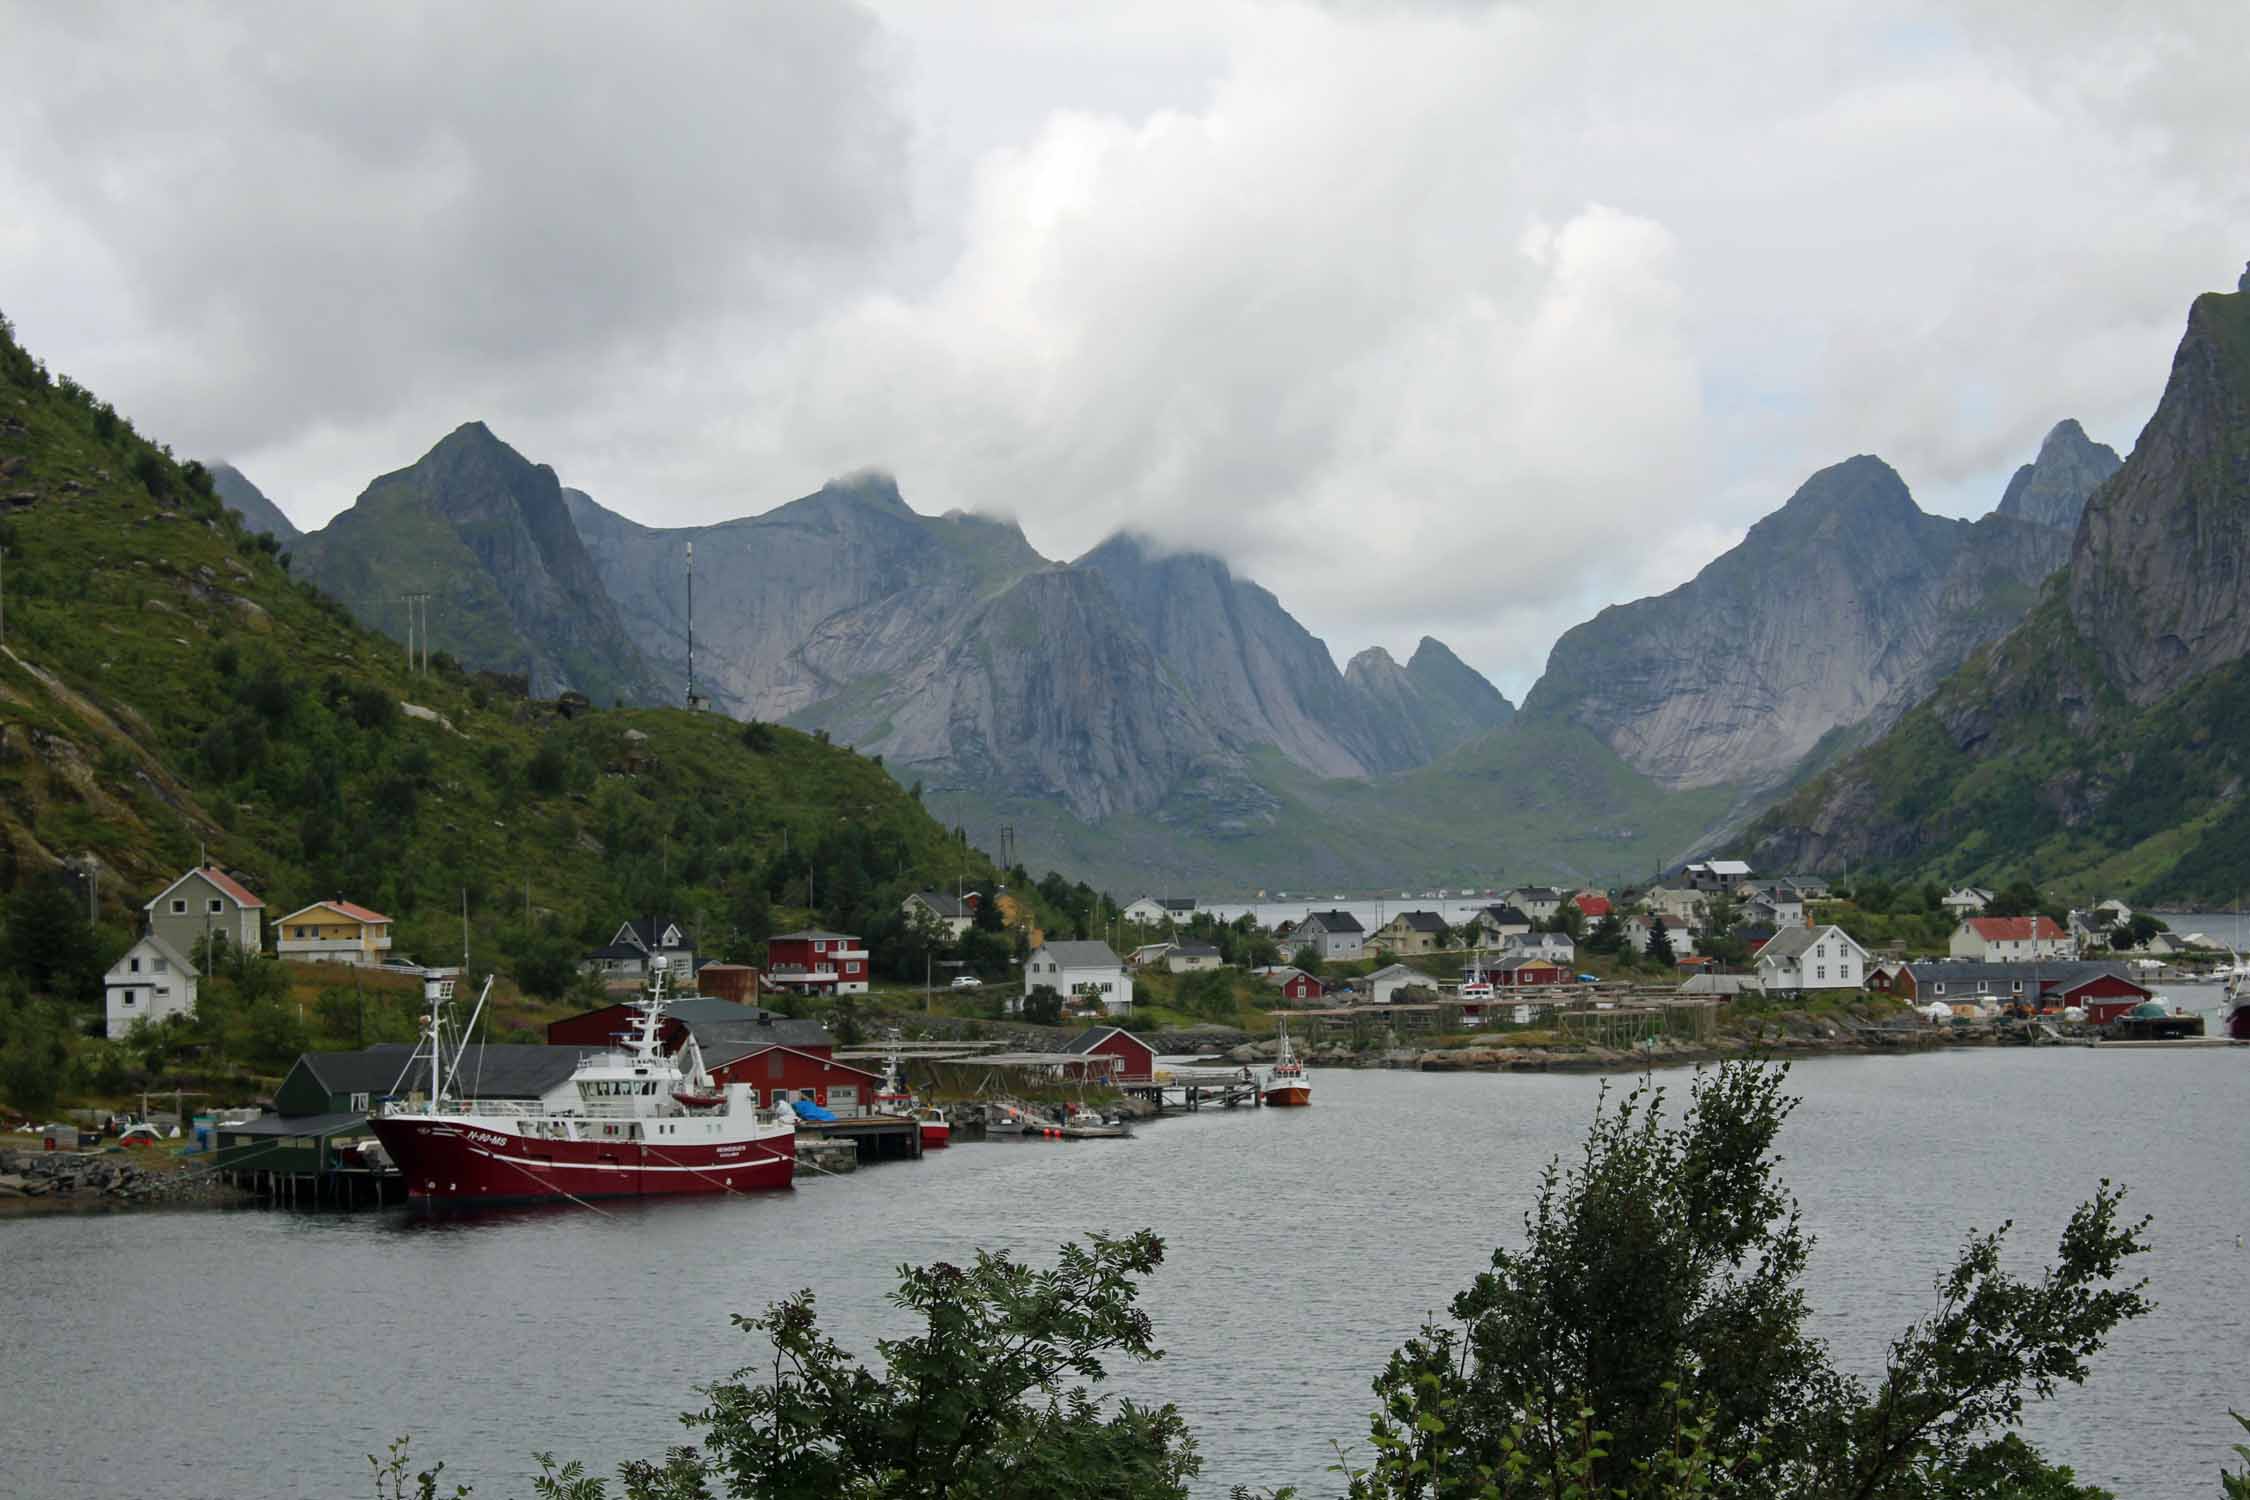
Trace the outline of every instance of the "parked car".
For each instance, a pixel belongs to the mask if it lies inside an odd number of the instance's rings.
[[[982,987],[981,979],[973,975],[964,974],[956,977],[951,981],[950,988],[957,990],[978,989]]]

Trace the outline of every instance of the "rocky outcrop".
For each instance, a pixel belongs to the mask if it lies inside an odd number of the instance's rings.
[[[477,421],[451,433],[412,466],[375,479],[350,509],[293,546],[297,570],[343,602],[362,621],[404,640],[409,627],[408,593],[430,595],[425,615],[430,644],[472,667],[527,674],[533,694],[547,698],[574,689],[597,701],[651,702],[667,699],[628,636],[575,527],[553,469],[531,463]]]
[[[292,542],[302,534],[271,499],[237,469],[227,463],[212,463],[208,468],[215,490],[222,502],[240,518],[251,532],[274,536],[280,543]]]
[[[2114,449],[2091,440],[2076,419],[2065,419],[2048,432],[2034,461],[2019,468],[2011,479],[1995,512],[2001,516],[2074,532],[2089,496],[2122,466]]]
[[[1922,513],[1895,470],[1866,454],[1814,474],[1781,509],[1753,526],[1742,542],[1671,594],[1611,608],[1560,638],[1524,712],[1561,717],[1591,730],[1637,770],[1676,790],[1723,785],[1769,786],[1783,779],[1833,732],[1878,733],[1975,649],[2007,632],[2036,599],[2038,584],[2066,560],[2069,533],[1999,514],[1974,523]]]
[[[2068,595],[2072,619],[2118,687],[2136,704],[2151,704],[2200,674],[2250,653],[2250,610],[2243,607],[2250,574],[2250,292],[2201,296],[2194,304],[2162,398],[2126,465],[2086,508],[2073,551]]]

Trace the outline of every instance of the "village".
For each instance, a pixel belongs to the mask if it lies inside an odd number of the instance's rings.
[[[1296,1046],[1320,1066],[1616,1068],[1806,1042],[1860,1050],[1990,1042],[2172,1044],[2247,1039],[2242,1008],[2226,1016],[2227,1039],[2206,1038],[2204,1016],[2166,1003],[2156,984],[2216,974],[2233,997],[2230,955],[2113,900],[2063,914],[2015,911],[2030,895],[1977,889],[1839,892],[1817,877],[1761,877],[1742,861],[1689,863],[1671,879],[1616,892],[1533,884],[1487,893],[1465,914],[1409,906],[1371,924],[1340,904],[1261,926],[1250,912],[1225,921],[1189,897],[1144,897],[1108,913],[1108,936],[1062,938],[1022,930],[1012,972],[987,980],[953,959],[941,986],[933,959],[920,990],[878,984],[876,956],[857,934],[810,928],[771,935],[758,965],[705,959],[683,920],[633,915],[577,961],[576,1007],[468,1041],[480,1106],[567,1112],[582,1059],[619,1042],[652,981],[668,986],[661,1050],[693,1047],[711,1087],[740,1090],[749,1107],[797,1112],[798,1159],[819,1174],[849,1171],[863,1161],[918,1158],[934,1140],[904,1103],[951,1120],[935,1143],[997,1134],[1113,1137],[1165,1112],[1269,1103],[1255,1067]],[[416,1044],[395,1039],[301,1053],[270,1092],[198,1109],[32,1125],[42,1150],[81,1151],[118,1132],[186,1147],[196,1173],[282,1201],[376,1203],[396,1196],[395,1170],[374,1147],[371,1120],[418,1092]],[[391,918],[339,895],[276,916],[236,874],[201,864],[147,899],[142,934],[105,975],[105,1030],[115,1040],[195,1014],[199,988],[215,969],[256,961],[357,986],[443,985],[465,972],[394,955]],[[987,892],[918,890],[904,899],[901,915],[940,952],[975,929]]]

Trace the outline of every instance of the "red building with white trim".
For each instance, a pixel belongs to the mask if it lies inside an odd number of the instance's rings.
[[[706,1054],[706,1068],[717,1083],[744,1083],[757,1091],[757,1104],[769,1107],[783,1097],[806,1100],[841,1114],[870,1113],[881,1074],[802,1049],[773,1044],[720,1045]]]
[[[1103,1055],[1119,1059],[1111,1078],[1119,1083],[1146,1083],[1153,1078],[1155,1055],[1153,1048],[1136,1036],[1117,1027],[1095,1027],[1084,1032],[1065,1047],[1064,1051],[1080,1055]]]
[[[760,978],[763,985],[816,994],[866,994],[870,973],[869,954],[857,936],[819,930],[807,930],[775,936],[768,940],[768,963]]]

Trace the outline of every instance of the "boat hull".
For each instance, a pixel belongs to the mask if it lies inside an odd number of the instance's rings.
[[[1310,1102],[1309,1084],[1299,1082],[1270,1086],[1262,1092],[1264,1105],[1275,1107],[1293,1107],[1308,1106]]]
[[[747,1192],[790,1187],[795,1169],[794,1135],[786,1133],[731,1142],[682,1144],[653,1148],[636,1141],[527,1138],[446,1119],[380,1118],[370,1123],[406,1182],[410,1199],[436,1203],[488,1203]]]
[[[2250,1042],[2250,1002],[2236,1002],[2230,1010],[2224,1023],[2228,1037],[2232,1040]]]
[[[920,1142],[925,1150],[946,1148],[950,1142],[950,1125],[945,1123],[923,1122],[920,1126]]]

